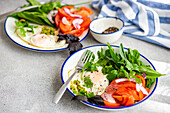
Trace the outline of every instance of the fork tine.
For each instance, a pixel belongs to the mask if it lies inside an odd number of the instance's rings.
[[[79,61],[79,63],[82,62],[87,54],[88,51],[86,50],[81,57]]]
[[[87,60],[86,58],[86,62],[85,60],[84,63],[88,62],[91,58],[93,54],[91,51],[90,54],[89,53]]]
[[[83,64],[87,59],[91,52],[92,51],[87,50],[87,53],[83,61],[82,60]]]

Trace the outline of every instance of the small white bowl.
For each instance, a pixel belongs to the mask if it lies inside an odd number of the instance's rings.
[[[112,43],[118,40],[121,36],[123,32],[124,26],[124,21],[119,18],[115,17],[104,17],[100,18],[97,18],[93,20],[90,24],[89,29],[90,27],[90,31],[94,38],[98,41],[104,44],[108,43],[106,42]],[[106,30],[106,29],[110,27],[116,27],[120,30],[110,33],[103,33],[105,34],[101,33]]]

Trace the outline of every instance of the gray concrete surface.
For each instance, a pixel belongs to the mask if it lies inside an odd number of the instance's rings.
[[[11,41],[7,36],[4,31],[4,20],[0,20],[0,113],[89,113],[93,112],[94,113],[102,113],[108,111],[103,111],[91,108],[79,102],[75,101],[71,101],[72,96],[67,90],[65,93],[59,103],[56,106],[52,101],[53,97],[58,90],[62,84],[60,76],[60,70],[63,63],[68,56],[68,51],[63,51],[55,53],[40,53],[26,50],[18,46]],[[125,47],[129,47],[133,49],[137,49],[145,56],[150,59],[166,62],[170,63],[170,52],[168,49],[146,42],[132,38],[124,36],[113,45],[118,45],[122,42]],[[25,4],[27,2],[24,0],[0,0],[0,14],[10,11],[21,5]],[[154,107],[150,110],[149,106],[140,105],[135,108],[123,111],[116,111],[119,113],[141,113],[146,112],[152,113],[159,112],[154,110]],[[83,47],[94,45],[99,45],[100,43],[93,39],[90,33],[85,40],[81,43],[85,46]],[[74,0],[65,0],[65,2],[70,3],[78,3]],[[158,99],[156,95],[148,100],[154,100]],[[83,2],[88,0],[80,0]],[[40,0],[43,1],[48,1],[46,0]]]

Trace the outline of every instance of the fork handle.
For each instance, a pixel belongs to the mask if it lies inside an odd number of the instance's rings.
[[[69,78],[62,86],[56,94],[53,101],[56,105],[57,104],[61,98],[65,91],[68,85],[74,76],[78,71],[77,69]]]

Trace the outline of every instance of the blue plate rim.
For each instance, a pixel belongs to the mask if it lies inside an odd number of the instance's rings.
[[[12,42],[13,42],[21,47],[32,51],[43,52],[56,52],[67,49],[65,46],[65,48],[57,49],[53,49],[49,50],[45,49],[36,49],[24,46],[25,45],[20,44],[17,42],[13,40],[14,39],[10,37],[6,29],[6,23],[9,17],[7,17],[4,24],[4,29],[6,34]],[[86,38],[89,33],[90,29],[89,29],[87,33],[80,41],[81,42]]]
[[[156,78],[155,86],[153,90],[150,94],[151,95],[149,95],[145,98],[142,100],[134,104],[129,106],[117,107],[107,107],[96,105],[93,104],[85,101],[82,101],[83,103],[96,108],[106,110],[116,110],[129,108],[137,105],[145,101],[146,100],[152,95],[156,88],[158,83],[158,78]],[[77,51],[68,57],[63,64],[61,70],[61,79],[64,85],[64,83],[65,83],[62,75],[64,66],[65,66],[65,62],[66,63],[69,58],[70,60],[70,56],[71,57],[75,54],[85,49],[93,47],[99,46],[103,47],[101,46],[108,46],[106,45],[92,45],[94,46],[89,46]],[[139,55],[144,58],[146,60],[147,60],[154,70],[156,70],[154,66],[151,62],[151,61],[146,58],[146,57],[141,54]],[[74,96],[75,96],[71,91],[67,88],[68,91]],[[110,46],[119,48],[119,46],[113,45]],[[123,48],[127,50],[129,48],[125,48],[125,47]]]

